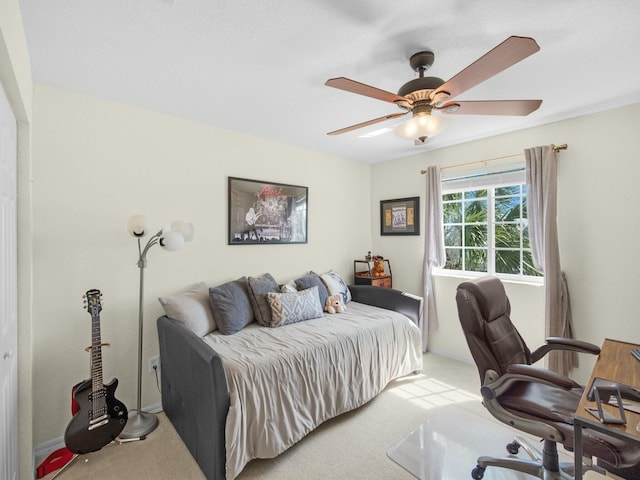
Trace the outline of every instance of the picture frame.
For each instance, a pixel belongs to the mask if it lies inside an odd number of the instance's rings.
[[[380,235],[420,235],[420,197],[407,197],[380,201]]]
[[[258,180],[234,177],[228,177],[228,245],[283,244],[303,244],[308,242],[308,187]]]

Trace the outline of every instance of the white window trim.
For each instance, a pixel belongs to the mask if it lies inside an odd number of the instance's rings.
[[[433,275],[436,276],[456,278],[464,280],[483,277],[490,274],[486,272],[476,272],[455,270],[451,270],[442,268],[438,268],[433,270]],[[521,276],[516,275],[498,273],[493,275],[508,283],[531,285],[544,285],[544,277]]]
[[[526,175],[524,161],[507,165],[495,166],[491,168],[487,167],[463,170],[442,175],[442,194],[481,189],[486,187],[493,188],[509,185],[526,183]],[[498,273],[492,273],[500,279],[514,283],[540,285],[544,283],[544,276],[537,277],[533,276]],[[476,278],[488,275],[488,272],[477,272],[447,269],[443,267],[434,269],[433,275],[463,278]],[[489,272],[495,272],[495,259],[494,228],[488,228],[488,244],[487,267]],[[494,201],[488,203],[488,219],[494,219]]]

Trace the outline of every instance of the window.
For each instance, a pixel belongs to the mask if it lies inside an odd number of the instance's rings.
[[[533,266],[528,233],[526,190],[523,171],[519,169],[501,177],[485,174],[478,176],[460,177],[451,181],[443,180],[443,224],[444,240],[447,260],[444,269],[465,272],[479,272],[514,277],[540,277],[541,275]]]

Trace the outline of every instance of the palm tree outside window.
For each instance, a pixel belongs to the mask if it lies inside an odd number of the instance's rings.
[[[471,273],[494,274],[507,278],[540,277],[543,275],[533,267],[528,231],[526,196],[526,186],[524,182],[477,188],[448,189],[443,181],[443,233],[447,260],[443,270]]]

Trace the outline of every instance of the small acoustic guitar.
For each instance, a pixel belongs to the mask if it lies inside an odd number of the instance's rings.
[[[101,294],[99,290],[93,289],[86,292],[87,311],[91,314],[92,324],[91,371],[91,378],[75,385],[72,393],[75,413],[66,429],[64,437],[67,448],[72,452],[78,454],[83,454],[96,451],[113,441],[121,432],[127,423],[127,410],[125,405],[114,397],[118,382],[115,378],[108,384],[103,384],[102,355],[102,348],[100,328]]]

